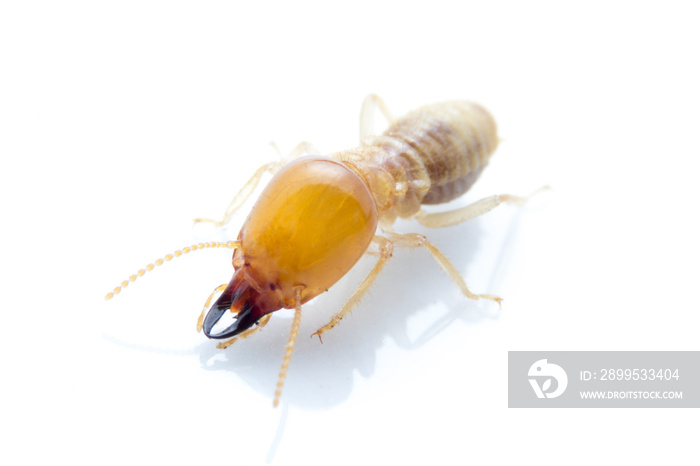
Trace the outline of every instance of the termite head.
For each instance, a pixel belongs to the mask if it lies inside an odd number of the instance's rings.
[[[300,305],[324,292],[348,272],[367,249],[377,228],[378,216],[376,204],[368,186],[354,170],[335,160],[323,157],[305,157],[292,162],[277,173],[262,193],[242,227],[237,241],[239,245],[233,256],[234,275],[230,283],[206,313],[202,327],[207,337],[218,339],[234,337],[249,329],[268,314],[282,308],[293,309],[297,303],[296,290],[300,290]],[[230,325],[223,324],[221,319],[231,321]]]

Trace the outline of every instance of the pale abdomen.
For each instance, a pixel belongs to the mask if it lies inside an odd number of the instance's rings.
[[[430,188],[422,199],[422,204],[436,204],[450,201],[460,196],[470,188],[488,163],[490,155],[494,152],[498,144],[496,121],[484,108],[474,103],[462,101],[453,101],[424,106],[399,119],[384,132],[384,136],[398,139],[404,141],[414,149],[414,154],[406,154],[401,157],[419,157],[429,178]]]
[[[486,166],[498,143],[496,123],[491,114],[478,104],[464,101],[451,101],[424,106],[394,121],[386,131],[361,147],[331,155],[349,165],[365,178],[374,196],[384,224],[391,224],[398,217],[409,217],[417,213],[423,204],[435,204],[448,202],[460,196],[469,189]]]

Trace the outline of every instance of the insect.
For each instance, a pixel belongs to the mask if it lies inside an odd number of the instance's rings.
[[[491,115],[480,105],[464,101],[452,101],[425,106],[396,119],[377,95],[369,95],[362,105],[360,123],[360,147],[323,156],[298,156],[314,152],[309,143],[301,143],[290,156],[291,163],[271,162],[261,166],[233,199],[221,220],[198,219],[194,222],[211,222],[219,226],[227,224],[235,212],[253,191],[265,172],[275,173],[256,202],[235,241],[202,243],[176,251],[138,271],[105,296],[110,300],[131,282],[163,263],[194,250],[216,247],[233,248],[233,276],[228,284],[217,287],[206,301],[197,323],[197,329],[211,339],[224,340],[217,347],[225,349],[240,338],[249,336],[268,323],[271,313],[283,308],[295,311],[274,396],[274,406],[278,405],[300,324],[302,305],[327,290],[346,274],[365,253],[377,254],[378,261],[338,313],[313,334],[319,338],[339,323],[367,292],[391,256],[395,247],[424,247],[468,298],[502,302],[498,296],[471,292],[456,268],[424,235],[393,233],[391,226],[397,218],[412,218],[429,227],[442,227],[457,224],[480,215],[505,202],[520,204],[528,199],[511,195],[495,195],[454,210],[438,213],[425,213],[420,206],[448,202],[462,195],[472,186],[488,163],[499,142],[496,123]],[[373,120],[377,107],[389,122],[389,127],[380,135],[372,134]]]

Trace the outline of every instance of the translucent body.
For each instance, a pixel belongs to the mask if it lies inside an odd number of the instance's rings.
[[[246,278],[256,290],[274,293],[284,308],[294,307],[293,286],[303,286],[302,304],[325,291],[349,271],[367,249],[377,228],[378,214],[374,201],[366,184],[353,170],[329,158],[306,157],[297,160],[284,167],[268,185],[253,208],[240,233],[241,247],[234,256],[234,268],[245,268]]]
[[[377,262],[339,312],[313,334],[319,337],[336,326],[364,296],[393,253],[394,247],[425,248],[467,298],[491,300],[500,304],[501,299],[493,295],[472,293],[454,265],[425,236],[413,233],[397,234],[389,228],[398,217],[413,217],[425,226],[434,227],[454,225],[478,216],[505,202],[523,204],[527,199],[506,194],[491,196],[451,211],[428,213],[421,211],[421,205],[447,202],[465,193],[478,178],[498,144],[496,123],[484,108],[471,102],[455,101],[424,106],[399,119],[394,119],[383,102],[374,94],[366,98],[361,113],[360,147],[321,157],[302,157],[284,166],[279,162],[269,162],[260,167],[232,200],[221,221],[196,219],[218,225],[228,224],[234,213],[253,191],[265,171],[278,172],[268,184],[243,225],[237,241],[206,243],[176,251],[138,271],[105,296],[109,300],[135,279],[165,262],[194,250],[213,247],[233,248],[234,273],[229,283],[216,288],[206,302],[196,326],[210,338],[227,340],[217,346],[224,349],[240,338],[249,336],[269,321],[270,313],[282,308],[293,308],[295,313],[278,380],[274,403],[278,403],[299,327],[302,304],[326,291],[351,269],[372,243],[372,252],[378,256]],[[371,120],[377,106],[390,122],[389,128],[377,137],[371,134]],[[310,144],[302,142],[292,154],[313,153]],[[379,223],[383,234],[375,234]]]
[[[331,158],[317,157],[305,157],[296,160],[282,168],[269,183],[252,209],[239,234],[240,245],[233,255],[234,274],[229,284],[204,318],[203,329],[209,338],[224,339],[238,335],[250,328],[264,316],[281,308],[295,308],[326,291],[353,267],[367,249],[374,236],[378,222],[376,204],[367,184],[353,169]],[[222,330],[214,328],[228,309],[236,315],[236,322]]]
[[[385,229],[399,217],[409,217],[417,214],[422,204],[446,202],[462,194],[475,182],[498,143],[495,121],[485,109],[471,102],[455,101],[425,106],[393,122],[382,135],[366,138],[360,147],[322,157],[307,157],[296,160],[285,166],[274,176],[254,206],[239,235],[240,246],[235,251],[233,261],[235,271],[230,283],[206,316],[203,327],[206,335],[212,338],[223,339],[235,336],[247,330],[267,314],[281,308],[293,308],[324,292],[345,275],[367,250],[380,221]],[[237,317],[235,323],[222,331],[213,328],[229,308]],[[300,290],[301,303],[295,301],[296,289]]]
[[[435,204],[448,202],[462,195],[472,186],[488,163],[490,156],[498,146],[497,125],[490,113],[478,104],[466,101],[452,101],[423,106],[394,121],[381,135],[368,138],[361,147],[329,155],[354,167],[367,181],[375,198],[383,226],[391,226],[398,216],[404,218],[414,216],[423,204]]]

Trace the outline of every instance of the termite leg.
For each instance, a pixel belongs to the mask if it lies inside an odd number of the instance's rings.
[[[243,186],[230,203],[225,212],[222,219],[218,221],[213,219],[199,218],[194,219],[194,223],[198,223],[202,222],[213,223],[218,227],[227,224],[231,219],[236,211],[252,193],[258,184],[263,174],[267,171],[274,174],[281,166],[281,162],[277,161],[278,162],[269,162],[259,167],[250,179]]]
[[[393,254],[393,242],[384,237],[376,234],[373,240],[372,247],[378,249],[379,254],[379,258],[375,265],[359,286],[337,314],[333,316],[329,322],[310,336],[317,336],[322,342],[321,335],[327,331],[335,327],[360,301],[375,281],[378,275],[384,267],[388,260]],[[373,249],[370,253],[376,252]]]
[[[523,205],[533,196],[538,193],[549,188],[547,185],[526,197],[515,196],[509,194],[493,195],[461,208],[449,211],[436,213],[426,213],[421,210],[415,217],[418,222],[426,226],[435,228],[455,225],[479,216],[493,209],[503,203],[508,203],[518,205]]]
[[[469,290],[466,283],[461,275],[454,265],[449,260],[436,246],[429,242],[425,236],[414,233],[403,234],[389,233],[389,237],[395,244],[402,247],[423,247],[429,252],[440,266],[460,289],[466,297],[474,300],[485,299],[497,302],[500,306],[502,298],[488,294],[475,294]]]
[[[313,144],[307,141],[302,141],[294,147],[290,153],[285,157],[281,153],[281,152],[277,146],[274,142],[270,142],[270,143],[279,155],[281,159],[281,163],[284,164],[290,161],[303,155],[321,155],[320,153]]]
[[[285,349],[285,353],[278,377],[278,379],[274,396],[273,406],[277,407],[278,405],[292,353],[296,342],[301,316],[301,294],[304,287],[298,285],[295,289],[295,312],[289,338]]]
[[[374,120],[375,108],[379,108],[389,124],[392,124],[396,119],[389,110],[387,106],[381,98],[375,94],[369,94],[364,100],[361,108],[360,123],[360,143],[364,145],[368,144],[374,135]]]
[[[227,207],[222,219],[218,221],[217,220],[202,218],[195,218],[194,223],[206,222],[207,223],[214,223],[217,227],[225,225],[229,223],[234,214],[253,192],[265,172],[275,173],[288,161],[298,157],[304,154],[317,155],[318,152],[311,143],[305,141],[300,143],[292,150],[288,156],[283,158],[279,161],[269,162],[259,167],[253,175],[242,187]],[[276,145],[271,143],[275,150],[279,153]]]
[[[423,247],[429,252],[440,266],[460,289],[465,296],[473,300],[486,299],[494,301],[500,305],[502,299],[496,296],[488,294],[475,294],[469,290],[464,280],[457,269],[437,247],[428,241],[425,236],[413,233],[404,234],[385,232],[388,238],[376,235],[373,240],[380,248],[380,257],[374,267],[343,307],[327,324],[317,330],[312,336],[318,336],[320,340],[322,334],[333,328],[356,306],[372,285],[390,257],[392,257],[394,246],[411,248],[416,247]]]

